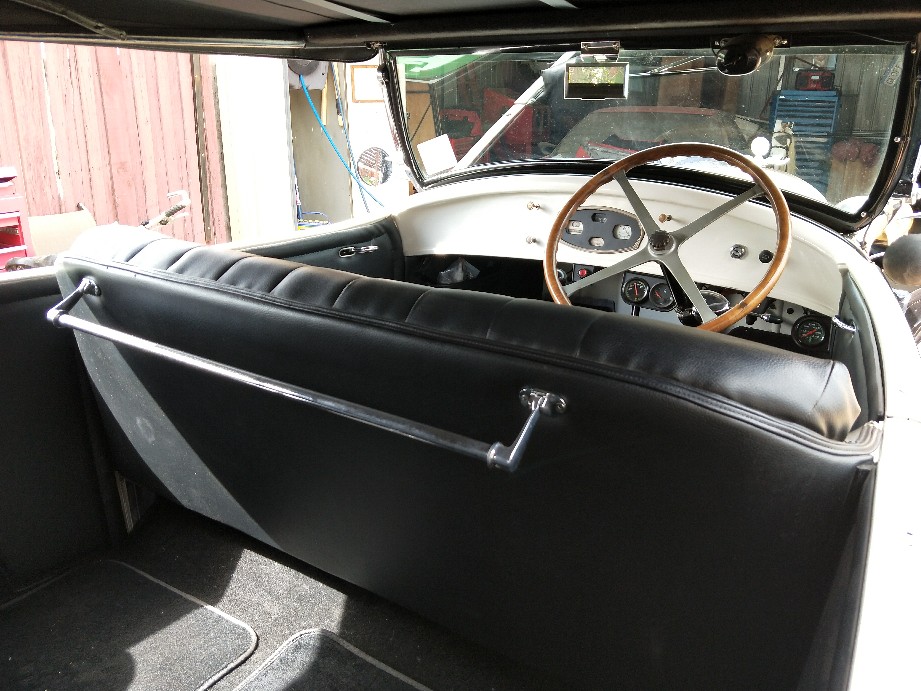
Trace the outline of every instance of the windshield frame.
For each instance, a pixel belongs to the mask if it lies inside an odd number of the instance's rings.
[[[913,34],[903,42],[847,33],[836,36],[836,40],[797,37],[791,44],[804,46],[867,45],[902,45],[902,67],[888,140],[879,174],[862,207],[851,213],[785,190],[792,210],[842,233],[852,233],[871,222],[881,211],[903,177],[912,123],[921,90],[919,82],[919,36]],[[447,47],[387,51],[383,46],[379,54],[381,75],[394,139],[403,156],[407,173],[418,190],[422,190],[471,179],[501,175],[542,174],[582,174],[591,176],[612,162],[601,159],[550,159],[488,163],[426,176],[412,150],[404,106],[401,96],[397,60],[399,56],[454,54],[465,52],[486,53],[566,52],[580,49],[576,44],[542,44],[537,45],[484,48]],[[646,165],[633,170],[631,177],[711,189],[733,193],[739,182],[721,175],[660,165]],[[682,52],[681,48],[667,46],[661,50],[663,55]]]

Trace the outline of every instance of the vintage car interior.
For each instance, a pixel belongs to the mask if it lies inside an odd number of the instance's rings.
[[[89,230],[50,268],[0,276],[6,430],[0,475],[0,680],[5,688],[434,688],[841,689],[916,688],[921,681],[917,552],[921,365],[905,313],[916,235],[899,244],[908,255],[875,256],[876,220],[915,164],[921,9],[902,3],[817,3],[813,8],[610,2],[394,3],[169,1],[155,17],[142,4],[0,0],[0,37],[342,60],[378,58],[407,177],[417,190],[405,205],[309,234],[287,232],[261,243],[200,246],[144,228],[115,225]],[[858,175],[835,163],[833,132],[866,148]]]

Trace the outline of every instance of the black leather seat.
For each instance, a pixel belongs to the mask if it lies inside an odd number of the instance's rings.
[[[819,627],[845,617],[829,603],[873,473],[867,444],[843,442],[859,412],[845,367],[722,336],[594,311],[470,292],[439,290],[123,231],[115,238],[102,231],[80,242],[58,266],[62,291],[92,275],[103,292],[80,305],[78,315],[221,362],[482,440],[510,441],[526,417],[516,394],[526,384],[561,394],[570,402],[567,414],[541,422],[518,472],[505,475],[473,460],[82,335],[80,349],[109,420],[110,442],[122,472],[168,497],[520,659],[565,675],[576,685],[657,688],[791,688],[800,679]]]

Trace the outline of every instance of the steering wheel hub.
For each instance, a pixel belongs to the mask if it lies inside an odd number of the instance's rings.
[[[677,244],[674,239],[669,233],[660,230],[649,235],[649,248],[650,252],[656,255],[661,255],[666,254],[674,250]]]

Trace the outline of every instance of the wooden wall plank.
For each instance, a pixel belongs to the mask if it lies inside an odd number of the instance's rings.
[[[159,65],[156,53],[143,53],[145,65],[145,72],[142,78],[151,108],[151,115],[149,123],[149,135],[155,150],[152,162],[152,168],[154,177],[151,183],[154,198],[152,214],[158,213],[162,209],[167,208],[167,194],[170,190],[168,185],[167,174],[169,164],[166,155],[162,110],[159,89]]]
[[[14,104],[14,108],[6,108],[0,121],[0,167],[14,166],[18,173],[22,172],[19,129],[17,122],[17,109]],[[8,68],[9,64],[6,55],[7,42],[0,42],[0,94],[14,94]],[[25,190],[21,178],[16,181],[18,193],[25,194]]]
[[[99,224],[114,223],[117,219],[111,163],[99,77],[97,54],[98,48],[83,46],[75,46],[74,53],[76,76],[75,86],[79,96],[79,107],[83,115],[83,128],[82,135],[85,140],[89,170],[89,198],[83,202]]]
[[[143,208],[143,194],[138,183],[138,166],[139,150],[136,115],[130,81],[130,72],[126,76],[118,48],[97,48],[97,61],[99,72],[99,81],[106,127],[106,135],[109,146],[116,215],[118,222],[133,226],[145,219]]]
[[[167,120],[169,128],[165,130],[165,135],[169,136],[172,154],[170,167],[167,172],[169,190],[188,189],[188,181],[184,138],[185,134],[180,95],[178,56],[172,53],[167,55],[163,75],[168,86],[158,94],[162,117]],[[181,217],[176,219],[164,230],[175,237],[193,241],[187,210]]]
[[[89,198],[89,163],[86,151],[86,140],[82,109],[79,102],[79,93],[74,87],[75,71],[73,46],[47,43],[44,47],[45,77],[54,132],[58,171],[63,188],[62,211],[76,211],[78,202],[86,203]]]
[[[40,44],[8,42],[5,46],[5,55],[12,92],[17,97],[13,111],[20,142],[20,188],[27,198],[29,215],[60,213],[62,209],[52,152],[51,136],[48,125]]]
[[[84,204],[100,224],[118,222],[134,225],[168,207],[167,192],[188,189],[192,203],[188,215],[161,229],[166,233],[198,241],[224,242],[231,239],[214,68],[209,56],[197,58],[203,70],[199,85],[194,82],[191,55],[68,45],[0,42],[0,93],[11,94],[14,108],[7,108],[0,124],[0,165],[13,165],[19,172],[18,187],[29,201],[28,211],[32,216],[74,211],[79,203]],[[202,175],[207,179],[208,196],[203,198]],[[205,216],[210,221],[206,235]]]
[[[196,151],[200,186],[202,198],[202,219],[204,242],[211,243],[211,228],[209,198],[210,199],[207,147],[205,140],[205,121],[202,88],[201,63],[202,55],[192,55],[191,59],[192,77],[192,90],[193,112],[195,120]]]
[[[87,128],[85,111],[82,107],[82,101],[78,84],[77,50],[75,46],[56,46],[58,50],[66,48],[66,72],[63,76],[66,81],[63,90],[67,92],[68,98],[65,102],[68,110],[66,127],[73,133],[70,139],[73,160],[79,161],[80,185],[73,188],[80,191],[70,200],[69,208],[76,210],[81,203],[87,209],[92,201],[93,195],[92,187],[93,163],[89,154],[89,145],[86,135]]]
[[[157,100],[160,106],[160,119],[162,124],[163,138],[162,154],[166,165],[163,172],[167,192],[185,188],[188,183],[187,176],[179,173],[185,170],[185,157],[182,139],[184,135],[181,117],[181,109],[175,108],[175,97],[177,68],[175,55],[168,53],[157,53],[155,57],[156,61],[156,88]],[[186,238],[186,220],[178,219],[165,228],[175,237]],[[161,208],[167,208],[165,192]]]
[[[136,210],[136,217],[130,222],[136,224],[147,219],[140,145],[140,137],[137,112],[134,95],[139,86],[134,77],[131,61],[131,56],[135,51],[115,48],[115,52],[118,57],[124,101],[126,106],[126,115],[123,123],[128,147],[128,168],[132,183],[131,188],[135,193],[134,201]]]
[[[206,157],[209,197],[205,202],[209,205],[210,217],[211,241],[216,243],[229,242],[231,237],[230,231],[223,163],[223,153],[220,126],[217,89],[214,66],[210,56],[200,56],[202,101],[204,125],[204,131],[200,137]]]
[[[182,219],[186,238],[200,243],[205,242],[201,189],[193,96],[192,56],[188,54],[176,54],[177,80],[176,101],[175,105],[181,114],[183,155],[185,167],[186,184],[182,187],[189,192],[191,202],[188,211],[188,216]]]
[[[137,127],[139,146],[139,160],[140,178],[143,197],[141,220],[145,220],[157,214],[164,199],[158,187],[158,173],[155,162],[160,153],[159,140],[155,145],[155,136],[152,122],[159,119],[156,104],[151,102],[151,95],[148,88],[148,80],[149,72],[155,69],[155,63],[151,54],[147,52],[124,50],[131,69],[133,88],[132,92],[137,118]]]

